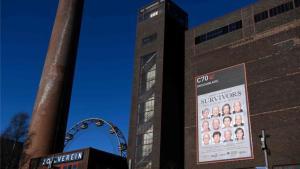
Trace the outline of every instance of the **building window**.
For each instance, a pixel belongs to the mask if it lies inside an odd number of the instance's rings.
[[[152,162],[148,162],[146,166],[144,167],[147,169],[151,169],[152,165]]]
[[[259,22],[268,18],[268,11],[264,11],[260,13],[259,13],[254,16],[255,23]]]
[[[154,133],[148,133],[144,134],[144,142],[145,146],[147,144],[152,144],[153,134]]]
[[[143,128],[142,125],[146,124],[144,123],[149,123],[152,118],[153,118],[154,114],[154,107],[155,103],[154,94],[151,94],[153,95],[144,102],[138,105],[139,114],[138,115],[138,123],[141,128]]]
[[[145,157],[145,156],[149,156],[149,155],[152,151],[152,144],[146,144],[148,145],[143,145],[142,148],[142,156]]]
[[[154,95],[152,95],[152,97],[148,99],[145,103],[144,118],[144,122],[147,122],[153,117],[154,113]]]
[[[148,54],[141,57],[141,68],[140,73],[141,71],[140,78],[140,91],[139,95],[143,95],[144,93],[148,91],[153,87],[155,83],[156,69],[155,58],[157,54],[155,53],[157,52],[153,52],[153,53]]]
[[[155,58],[156,54],[156,52],[152,52],[152,53],[142,56],[141,59],[142,60],[141,63],[142,69],[144,69],[145,65],[151,61],[151,60]]]
[[[150,43],[156,40],[157,38],[157,33],[156,33],[154,34],[153,34],[142,39],[142,45],[145,45]]]
[[[242,20],[235,22],[230,24],[214,30],[201,35],[196,37],[195,40],[195,44],[198,44],[204,42],[208,40],[213,39],[228,33],[228,32],[232,32],[242,28]]]
[[[153,124],[146,132],[143,136],[143,145],[150,144],[152,144],[153,140]]]
[[[242,20],[229,24],[229,32],[232,32],[242,28]]]
[[[148,145],[143,145],[142,150],[142,156],[144,157],[149,156],[149,155],[152,151],[152,145],[150,144]]]
[[[151,159],[147,158],[150,155],[152,151],[153,145],[153,131],[144,131],[146,132],[140,135],[137,135],[136,150],[136,154],[135,161],[136,159],[136,164],[139,163],[141,164],[145,162],[146,162],[145,159],[146,157],[147,159],[147,161]],[[153,128],[154,127],[150,127],[152,128],[148,130],[152,130]],[[152,124],[151,126],[153,126]]]
[[[295,6],[296,8],[300,6],[300,0],[294,0]]]
[[[286,12],[292,9],[293,9],[293,2],[290,2],[283,4],[275,7],[269,10],[270,16],[271,17],[275,16],[282,13]]]
[[[228,33],[228,26],[223,26],[225,27],[219,28],[217,29],[207,33],[207,40],[212,39],[225,34]]]
[[[146,74],[146,90],[148,90],[155,84],[156,68],[156,64],[154,64]]]
[[[146,162],[151,162],[147,160],[149,160],[149,157],[146,161],[145,158],[146,158],[151,154],[153,146],[153,124],[150,125],[146,128],[143,134],[137,135],[137,140],[136,145],[137,143],[136,150],[136,164],[140,164],[144,166],[145,168]],[[139,168],[138,166],[137,168]]]
[[[197,36],[195,39],[195,44],[201,43],[207,40],[206,34],[202,34],[204,35]]]

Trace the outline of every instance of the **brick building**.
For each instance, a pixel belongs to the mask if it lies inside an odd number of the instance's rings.
[[[184,88],[184,33],[187,28],[187,14],[175,4],[170,1],[159,0],[139,10],[138,18],[136,44],[136,51],[132,103],[132,112],[131,117],[128,149],[132,151],[127,153],[129,162],[133,168],[166,168],[176,166],[183,168],[183,148],[184,142],[183,134]],[[163,123],[161,119],[165,119]]]
[[[145,168],[212,169],[246,169],[264,165],[264,155],[261,149],[260,135],[263,128],[270,137],[266,140],[270,151],[269,158],[269,168],[284,168],[284,166],[292,168],[300,164],[300,124],[300,63],[300,0],[262,0],[226,15],[193,28],[187,28],[187,14],[175,4],[168,0],[159,0],[140,9],[138,16],[134,77],[128,153],[128,158],[131,163],[131,168]],[[224,143],[217,147],[212,140],[213,132],[209,130],[210,139],[207,150],[219,151],[215,154],[225,158],[213,156],[208,153],[207,157],[203,157],[204,136],[200,132],[202,125],[201,117],[202,103],[197,100],[203,96],[198,85],[198,77],[206,77],[208,81],[216,77],[226,77],[236,79],[229,75],[236,75],[241,78],[237,84],[244,85],[243,109],[246,113],[242,116],[244,120],[243,133],[248,146],[245,150],[248,154],[239,159],[238,150],[227,154],[223,147],[241,148],[239,143],[235,143],[237,127],[233,126],[236,122],[237,114],[231,113],[232,123],[232,143]],[[225,89],[222,85],[209,90],[214,93]],[[219,115],[220,124],[224,125],[224,118]],[[230,100],[229,106],[234,109],[234,100]],[[212,117],[207,120],[212,130]],[[226,139],[222,129],[222,142]],[[240,70],[232,70],[239,66]],[[212,114],[210,106],[208,114]],[[225,154],[217,154],[223,150]]]

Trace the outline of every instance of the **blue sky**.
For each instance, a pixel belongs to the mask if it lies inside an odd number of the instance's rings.
[[[133,76],[133,66],[137,9],[153,1],[149,0],[119,0],[113,1],[91,0],[85,0],[84,11],[78,52],[68,124],[68,129],[77,122],[83,119],[91,117],[99,117],[110,121],[118,126],[127,138],[130,112],[132,82]],[[18,112],[27,112],[31,115],[49,41],[56,11],[58,0],[1,0],[1,131],[7,127],[9,121],[12,116]],[[173,0],[189,14],[189,27],[191,28],[200,24],[221,16],[254,2],[256,0]],[[100,149],[111,152],[116,153],[115,145],[116,147],[115,139],[103,128],[90,127],[90,129],[79,133],[66,149],[69,150],[91,146]]]

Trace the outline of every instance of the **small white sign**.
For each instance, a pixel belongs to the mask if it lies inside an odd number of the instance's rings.
[[[155,11],[150,14],[150,18],[151,18],[158,15],[158,11]]]

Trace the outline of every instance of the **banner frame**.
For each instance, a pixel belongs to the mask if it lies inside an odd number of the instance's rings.
[[[197,165],[208,164],[219,163],[226,162],[230,162],[244,160],[252,160],[254,159],[253,146],[252,136],[251,125],[250,114],[249,107],[248,88],[247,77],[246,64],[244,63],[240,63],[242,64],[239,64],[227,67],[210,72],[203,74],[194,76],[195,91],[196,109],[195,113],[196,115],[195,121],[196,123],[196,136],[195,134],[196,140],[196,161]],[[197,84],[197,79],[202,76],[209,74],[219,72],[228,69],[236,67],[238,67],[239,66],[243,66],[244,74],[245,90],[245,94],[247,105],[248,126],[249,130],[250,147],[251,155],[250,157],[234,158],[235,159],[219,160],[203,162],[199,162],[199,147],[198,124],[198,103]]]

